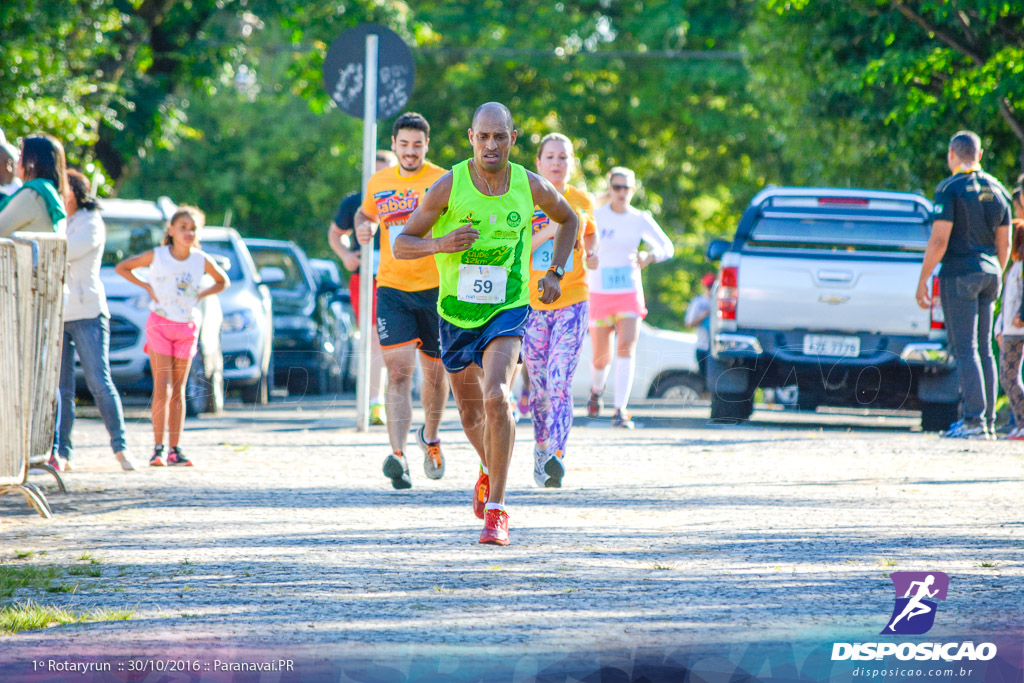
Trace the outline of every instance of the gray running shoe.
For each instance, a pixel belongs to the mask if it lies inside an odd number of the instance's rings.
[[[385,460],[383,466],[383,473],[390,478],[395,489],[407,489],[412,487],[407,460],[400,452],[388,455]]]
[[[534,454],[535,458],[534,478],[535,482],[538,487],[546,487],[549,476],[545,470],[546,463],[551,456],[546,450],[535,446]]]
[[[977,420],[960,420],[952,425],[947,431],[940,435],[945,438],[975,439],[988,440],[988,432],[985,425],[981,422]]]
[[[588,417],[595,418],[599,416],[603,406],[603,402],[601,397],[601,393],[597,393],[592,390],[586,405]]]
[[[445,463],[439,440],[433,443],[428,443],[425,438],[425,427],[421,426],[416,433],[417,443],[424,453],[424,469],[426,476],[430,479],[437,480],[443,477],[445,470]]]

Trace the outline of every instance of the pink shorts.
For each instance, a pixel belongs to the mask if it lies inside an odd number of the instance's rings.
[[[636,292],[608,293],[591,292],[590,296],[589,317],[591,327],[613,326],[618,320],[628,318],[646,318],[647,312],[644,296],[642,291]]]
[[[198,330],[195,322],[184,323],[170,320],[151,312],[146,323],[146,343],[144,349],[147,353],[151,352],[179,359],[192,359],[198,348]]]

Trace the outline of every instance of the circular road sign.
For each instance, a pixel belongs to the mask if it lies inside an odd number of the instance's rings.
[[[413,89],[415,73],[412,52],[399,35],[387,27],[373,23],[362,23],[344,32],[333,41],[325,58],[323,69],[324,84],[328,93],[339,107],[354,117],[364,118],[364,102],[366,35],[378,34],[378,54],[377,119],[386,119],[400,112],[407,102]]]

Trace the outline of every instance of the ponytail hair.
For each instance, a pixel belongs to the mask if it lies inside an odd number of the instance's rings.
[[[197,229],[197,233],[195,243],[198,244],[200,240],[198,234],[198,230],[205,226],[205,215],[198,207],[187,205],[182,205],[175,211],[167,225],[162,243],[163,246],[173,246],[173,238],[170,233],[170,228],[180,217],[189,216],[195,222]]]

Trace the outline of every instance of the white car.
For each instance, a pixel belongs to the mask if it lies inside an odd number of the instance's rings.
[[[744,214],[732,241],[714,240],[706,253],[711,261],[721,259],[721,270],[714,289],[711,323],[711,352],[707,365],[712,418],[741,422],[751,415],[755,390],[797,386],[797,403],[802,410],[814,410],[818,405],[890,409],[920,409],[924,431],[940,431],[956,419],[959,392],[952,359],[948,351],[937,276],[930,280],[934,300],[931,309],[920,309],[914,296],[930,234],[932,207],[930,200],[912,193],[836,188],[769,188],[757,194]]]
[[[206,226],[201,231],[200,248],[207,253],[223,259],[230,286],[218,295],[223,313],[221,344],[224,358],[224,378],[228,389],[240,389],[243,402],[254,404],[267,404],[273,383],[272,346],[273,331],[272,302],[269,288],[263,284],[251,255],[237,230],[233,228]]]
[[[641,321],[636,352],[636,362],[632,397],[666,399],[684,405],[690,405],[698,401],[704,393],[704,382],[697,363],[695,334],[657,329]],[[591,385],[592,343],[588,333],[583,345],[579,363],[573,382],[573,396],[576,401],[586,401],[590,395]],[[614,394],[614,384],[616,356],[613,360],[604,394],[606,405]]]
[[[145,350],[145,324],[150,312],[148,293],[114,273],[114,266],[123,259],[159,246],[164,234],[166,224],[176,207],[168,198],[157,201],[106,199],[100,200],[101,212],[106,228],[106,241],[100,274],[110,311],[110,365],[113,382],[120,391],[148,393],[152,390],[152,375]],[[223,363],[220,340],[222,316],[218,297],[207,297],[199,303],[199,349],[193,361],[186,387],[186,412],[191,416],[204,412],[220,412],[223,407],[224,390]],[[83,389],[86,384],[79,367],[76,386]]]

